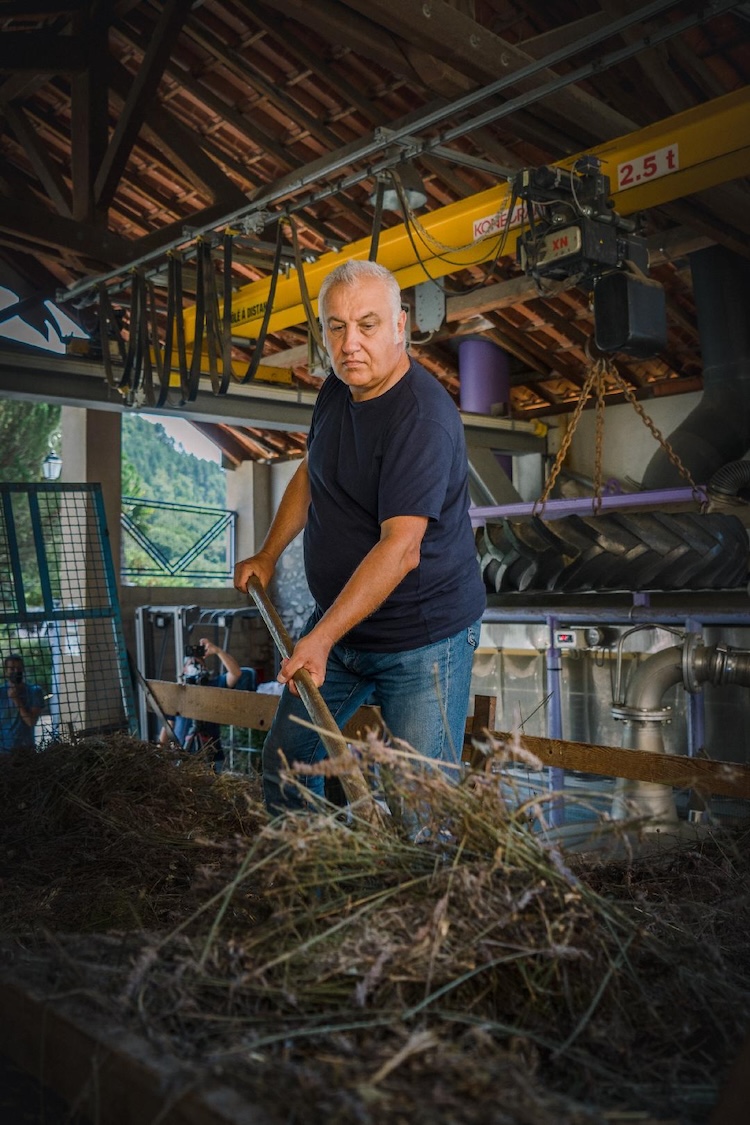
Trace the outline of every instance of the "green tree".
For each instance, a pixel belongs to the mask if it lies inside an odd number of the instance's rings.
[[[50,449],[59,446],[60,407],[41,403],[31,403],[0,399],[0,482],[12,484],[36,483],[43,481],[42,462]],[[36,551],[26,493],[11,494],[10,502],[13,510],[14,542],[23,576],[24,591],[27,606],[34,607],[43,604]],[[42,518],[46,525],[50,544],[59,533],[57,497],[52,496],[42,508]],[[53,550],[50,557],[51,579],[56,582],[57,552]]]
[[[56,448],[59,444],[60,407],[43,403],[31,403],[0,399],[0,480],[9,483],[21,483],[36,482],[42,480],[42,463],[51,447]]]
[[[127,512],[139,530],[161,549],[166,557],[175,561],[193,546],[210,525],[212,517],[205,514],[149,508],[149,501],[195,505],[208,508],[222,509],[226,508],[226,474],[220,466],[186,452],[177,445],[160,423],[153,424],[136,415],[125,415],[122,424],[123,474],[122,493],[138,501],[126,505]],[[191,569],[226,566],[223,540],[209,545],[193,563]],[[134,570],[151,570],[155,564],[129,537],[123,542],[127,566]],[[164,578],[159,578],[159,585],[185,585],[186,577]],[[129,580],[135,584],[154,582],[147,574],[140,578],[131,575]],[[222,579],[203,579],[202,584],[221,584]]]
[[[140,497],[146,495],[145,483],[141,475],[127,454],[123,452],[121,466],[121,491],[123,496]]]

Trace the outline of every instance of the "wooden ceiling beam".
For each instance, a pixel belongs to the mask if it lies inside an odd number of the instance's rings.
[[[88,13],[82,13],[75,25],[81,34],[86,36],[89,47],[89,65],[85,72],[74,77],[71,86],[71,166],[73,218],[82,222],[106,224],[106,208],[100,209],[95,198],[95,177],[106,152],[108,140],[108,100],[102,93],[108,89],[110,62],[107,26],[103,20],[89,18]]]
[[[152,37],[133,82],[96,178],[94,190],[97,205],[107,208],[112,200],[132,149],[150,106],[188,12],[188,8],[183,0],[166,0],[154,30]]]
[[[198,82],[184,65],[179,64],[173,56],[165,68],[165,73],[176,83],[178,88],[182,88],[200,105],[206,108],[262,153],[267,152],[285,167],[293,167],[293,162],[287,149],[270,133],[255,122],[249,121],[231,105],[211,91],[205,83]],[[117,34],[127,45],[138,50],[145,50],[145,44],[131,29],[117,28]]]
[[[188,37],[219,62],[237,78],[245,83],[249,83],[266,99],[280,109],[285,116],[325,146],[334,149],[338,148],[343,141],[340,137],[323,123],[321,119],[306,110],[297,102],[292,99],[278,86],[264,76],[257,67],[231,48],[224,47],[219,40],[204,27],[190,26],[187,30]]]
[[[157,145],[161,152],[167,154],[167,158],[197,190],[208,193],[213,200],[220,198],[229,203],[231,209],[242,206],[247,200],[246,195],[200,146],[193,134],[171,114],[153,101],[147,110],[142,129]],[[125,67],[117,63],[112,67],[111,84],[115,96],[123,101],[127,98],[129,75]]]
[[[220,449],[223,457],[230,461],[235,467],[248,459],[248,448],[245,442],[239,440],[238,431],[223,424],[196,421],[191,423],[195,429]]]
[[[69,15],[80,10],[87,0],[19,0],[15,3],[11,0],[3,0],[2,9],[2,15],[4,19],[19,17],[28,18],[56,15]]]
[[[20,300],[35,296],[40,300],[53,297],[59,285],[59,278],[49,270],[36,254],[22,254],[17,252],[12,255],[0,252],[0,283],[15,292]],[[73,311],[73,318],[76,319],[76,315]]]
[[[344,0],[347,6],[365,14],[407,41],[437,54],[480,82],[489,82],[514,73],[533,61],[532,56],[492,32],[443,0],[432,0],[428,6],[420,0],[400,0],[396,6],[389,0]],[[576,86],[556,91],[553,100],[544,101],[545,116],[553,113],[584,129],[595,139],[602,140],[633,131],[637,124]],[[519,81],[515,87],[520,90],[537,89],[540,84],[558,76],[551,70],[545,69],[532,78]]]
[[[85,39],[79,36],[63,35],[48,31],[29,31],[21,32],[3,31],[0,41],[0,70],[8,73],[29,72],[36,74],[70,74],[83,72],[88,65],[88,48]],[[0,9],[0,14],[5,15],[4,9]]]
[[[518,49],[523,51],[533,58],[539,58],[565,47],[569,46],[585,36],[593,33],[607,26],[611,21],[610,15],[605,12],[596,12],[564,24],[547,31],[520,41],[516,45]]]
[[[347,5],[336,0],[271,0],[269,5],[274,12],[283,14],[310,28],[329,42],[342,44],[358,54],[377,63],[386,72],[423,84],[421,77],[410,64],[408,58],[390,33],[372,20],[350,9]],[[436,60],[436,74],[441,64]]]
[[[650,87],[654,90],[663,101],[669,114],[677,114],[689,108],[693,103],[685,88],[674,75],[670,65],[670,44],[662,44],[654,48],[635,56],[634,61],[640,72],[642,79],[637,91],[642,99]],[[601,6],[612,21],[629,13],[633,6],[630,0],[600,0]],[[649,33],[649,25],[645,24],[625,30],[621,34],[625,43],[631,43]]]
[[[59,167],[50,156],[47,146],[43,144],[26,112],[20,106],[6,105],[3,111],[8,122],[27,155],[39,180],[59,214],[67,218],[73,218],[72,200],[70,192]]]
[[[4,198],[0,207],[0,229],[10,235],[17,235],[32,243],[72,252],[77,256],[84,256],[102,264],[113,266],[124,265],[134,257],[132,245],[118,236],[95,225],[65,218],[33,203],[16,199]]]
[[[308,44],[304,43],[278,15],[266,10],[262,4],[255,4],[250,16],[255,24],[285,44],[289,57],[296,60],[300,66],[306,67],[321,81],[332,88],[341,99],[359,113],[372,125],[386,124],[382,113],[377,110],[372,101],[350,82],[335,71],[330,64],[319,60],[310,50]]]

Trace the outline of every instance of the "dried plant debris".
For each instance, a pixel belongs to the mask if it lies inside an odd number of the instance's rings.
[[[510,801],[491,764],[455,784],[408,753],[373,743],[358,749],[402,816],[379,829],[353,813],[318,801],[308,812],[269,819],[249,778],[213,774],[208,763],[176,758],[136,740],[121,738],[63,746],[3,764],[0,773],[3,872],[0,899],[16,973],[51,992],[86,995],[86,1003],[147,1035],[155,1047],[187,1062],[191,1074],[235,1086],[278,1122],[581,1125],[634,1121],[686,1125],[705,1121],[748,1028],[750,1005],[748,835],[715,832],[679,849],[616,861],[564,854],[535,831],[545,809]],[[425,826],[416,841],[402,828],[415,817]]]

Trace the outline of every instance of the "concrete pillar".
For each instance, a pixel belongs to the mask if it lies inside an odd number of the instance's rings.
[[[235,552],[238,560],[251,556],[258,550],[268,529],[275,510],[272,503],[272,466],[250,461],[246,461],[227,472],[227,508],[237,512]]]
[[[112,656],[113,638],[110,621],[93,618],[77,619],[74,613],[69,620],[59,622],[56,679],[57,717],[61,731],[96,729],[121,722],[122,683],[120,661]],[[62,484],[100,484],[116,585],[119,593],[121,537],[121,430],[119,413],[89,410],[63,406],[61,419],[63,467],[61,477]],[[63,564],[60,569],[60,598],[63,605],[78,611],[104,604],[106,593],[98,536],[94,530],[92,505],[79,498],[70,497],[64,504],[61,514]]]
[[[118,412],[89,410],[75,407],[63,406],[61,414],[61,430],[62,436],[61,455],[63,463],[61,483],[97,483],[101,485],[115,573],[119,591],[121,548],[121,417]]]

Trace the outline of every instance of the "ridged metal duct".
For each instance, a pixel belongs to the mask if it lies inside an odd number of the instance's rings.
[[[750,460],[741,460],[732,462],[722,467],[708,482],[708,491],[710,496],[725,498],[736,498],[740,492],[747,489],[750,485]]]
[[[721,246],[714,246],[691,254],[690,259],[704,369],[704,392],[699,404],[668,437],[669,442],[697,483],[704,484],[727,462],[741,459],[750,448],[750,317],[748,313],[748,294],[750,290],[750,262]],[[641,485],[645,489],[681,486],[686,482],[661,448],[648,463]]]

